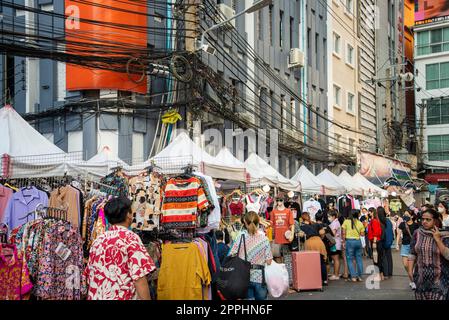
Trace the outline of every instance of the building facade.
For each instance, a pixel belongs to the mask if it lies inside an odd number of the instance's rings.
[[[444,185],[449,177],[448,169],[449,153],[449,82],[445,79],[449,78],[449,25],[447,21],[419,25],[415,26],[415,70],[417,86],[421,89],[415,91],[416,101],[417,134],[419,138],[419,144],[418,157],[420,162],[428,175],[426,179],[431,183]]]

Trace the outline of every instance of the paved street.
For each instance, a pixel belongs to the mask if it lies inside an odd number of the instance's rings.
[[[393,277],[380,283],[380,289],[366,289],[366,280],[370,275],[364,275],[364,282],[358,283],[346,282],[342,279],[337,281],[329,281],[329,286],[325,287],[323,292],[316,291],[312,291],[289,294],[289,296],[284,298],[284,300],[413,300],[414,296],[413,292],[409,287],[409,280],[403,267],[399,253],[399,251],[393,250],[393,257],[394,273]],[[364,259],[364,266],[365,270],[371,264],[371,260]],[[368,280],[368,286],[370,285]]]

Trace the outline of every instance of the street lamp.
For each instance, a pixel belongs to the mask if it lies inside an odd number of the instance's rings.
[[[202,33],[200,42],[197,48],[198,51],[201,50],[208,52],[209,54],[213,54],[215,53],[215,49],[211,48],[208,44],[205,43],[205,38],[206,34],[213,30],[214,30],[243,15],[248,13],[252,13],[261,9],[267,6],[268,5],[272,4],[272,0],[259,0],[254,3],[254,4],[243,11],[233,16],[218,24],[216,24],[207,29]]]

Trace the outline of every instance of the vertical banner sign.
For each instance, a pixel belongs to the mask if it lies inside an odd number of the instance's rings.
[[[147,82],[145,76],[141,82],[137,81],[142,78],[142,74],[127,75],[126,68],[127,62],[134,57],[144,57],[147,47],[147,7],[138,1],[128,0],[117,1],[111,0],[94,0],[85,2],[70,0],[65,0],[65,10],[66,20],[65,27],[67,44],[66,49],[68,53],[78,56],[86,56],[97,62],[102,60],[102,65],[106,66],[106,70],[77,65],[67,64],[66,82],[68,91],[87,90],[118,90],[134,92],[143,94],[147,93]]]

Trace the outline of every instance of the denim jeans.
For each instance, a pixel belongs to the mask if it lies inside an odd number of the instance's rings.
[[[267,298],[268,291],[266,285],[259,283],[250,282],[248,290],[247,300],[254,300],[258,301],[262,300],[266,300]]]
[[[363,250],[362,245],[360,240],[351,239],[347,239],[346,242],[346,257],[350,275],[353,278],[357,277],[361,277],[363,273],[363,267],[362,252]],[[357,273],[354,269],[353,262],[354,257],[355,257],[357,268]]]

